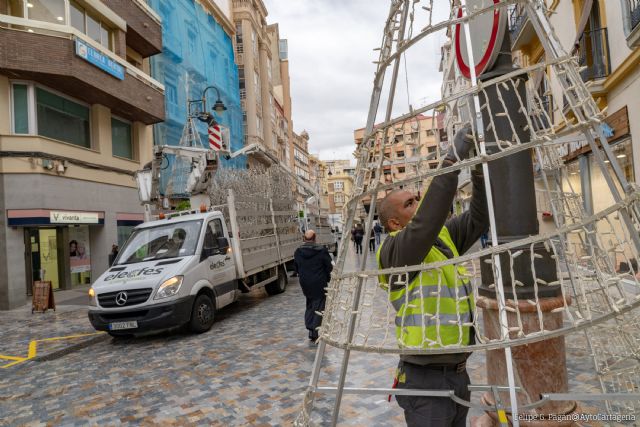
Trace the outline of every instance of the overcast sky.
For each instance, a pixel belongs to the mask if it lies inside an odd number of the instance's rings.
[[[321,159],[351,159],[354,149],[353,130],[365,126],[373,83],[375,64],[379,54],[372,49],[380,47],[383,27],[389,12],[389,0],[264,0],[269,13],[267,23],[279,23],[280,38],[288,39],[294,129],[298,134],[305,128],[310,135],[310,153],[319,154]],[[413,47],[407,57],[407,74],[403,65],[398,81],[395,115],[408,111],[406,75],[409,79],[409,100],[415,108],[440,98],[441,75],[438,71],[440,56],[440,46],[447,40],[442,32],[428,37]],[[413,35],[417,34],[427,23],[426,13],[417,5]],[[447,8],[435,12],[441,17],[448,17],[448,1],[437,0]],[[384,116],[384,110],[378,113],[378,123]],[[388,71],[386,82],[391,78]]]

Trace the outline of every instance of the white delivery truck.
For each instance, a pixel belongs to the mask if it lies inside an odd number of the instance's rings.
[[[270,295],[284,292],[287,282],[286,265],[292,261],[294,251],[302,243],[296,213],[290,200],[239,196],[229,189],[227,203],[203,212],[192,211],[169,215],[165,218],[144,223],[136,227],[112,266],[94,282],[90,291],[91,301],[88,316],[95,329],[106,331],[113,336],[134,334],[147,331],[168,329],[187,325],[193,332],[203,332],[211,329],[216,311],[235,301],[240,293],[263,286]]]

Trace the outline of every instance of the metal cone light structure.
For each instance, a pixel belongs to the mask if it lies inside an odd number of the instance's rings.
[[[446,19],[435,21],[434,1],[392,0],[380,47],[364,138],[355,151],[358,159],[354,193],[348,205],[349,214],[329,291],[313,370],[296,425],[311,425],[314,421],[314,403],[320,396],[334,398],[331,425],[337,424],[344,394],[393,394],[399,391],[347,386],[350,359],[354,352],[375,353],[390,357],[405,354],[445,354],[465,351],[486,352],[488,386],[471,388],[482,395],[482,408],[492,424],[546,425],[542,423],[519,421],[518,414],[540,419],[542,414],[569,415],[576,409],[576,401],[602,401],[609,414],[630,414],[640,409],[640,366],[638,358],[640,351],[640,285],[635,272],[617,273],[616,264],[638,258],[640,247],[639,192],[625,178],[601,126],[605,117],[582,79],[576,58],[564,51],[546,15],[545,3],[541,0],[454,0]],[[490,245],[441,262],[381,270],[369,267],[364,256],[354,272],[344,270],[350,231],[359,203],[370,202],[364,235],[371,231],[377,201],[393,188],[423,188],[435,175],[478,167],[483,169],[491,225]],[[471,281],[473,291],[475,345],[450,345],[426,337],[418,346],[399,345],[396,339],[396,312],[389,301],[390,293],[378,285],[379,274],[393,274],[408,279],[409,272],[438,275],[446,265],[464,266],[467,273],[457,273],[456,280]],[[381,173],[393,161],[384,153],[396,143],[394,132],[420,115],[443,115],[449,141],[456,130],[471,124],[476,154],[449,167],[429,168],[422,159],[407,167],[405,176],[388,184]],[[441,99],[394,117],[398,77],[405,55],[420,48],[422,42],[445,30],[450,33],[462,79],[447,83]],[[569,136],[578,136],[587,142],[614,202],[594,214],[585,211],[580,195],[574,190],[562,157]],[[543,62],[525,67],[513,67],[505,21],[508,7],[523,7],[544,49]],[[565,354],[577,345],[585,346],[592,358],[591,373],[600,386],[601,394],[582,395],[569,388],[571,378],[565,367]],[[337,382],[330,387],[318,385],[327,346],[342,352]],[[425,314],[424,324],[452,321],[438,311]],[[542,81],[557,92],[547,100],[536,88]],[[539,225],[543,210],[553,218],[542,231]],[[416,8],[426,11],[428,22],[416,23]],[[442,133],[441,159],[448,148]],[[467,304],[468,296],[460,294],[459,301]],[[477,26],[485,27],[485,33],[478,33]],[[383,98],[386,108],[378,112]]]

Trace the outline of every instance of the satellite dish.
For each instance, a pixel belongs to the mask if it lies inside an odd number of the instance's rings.
[[[471,35],[474,62],[476,76],[479,76],[492,67],[496,60],[505,35],[507,15],[507,8],[497,8],[492,11],[480,14],[469,21],[469,28]],[[471,71],[467,48],[465,28],[462,22],[455,26],[455,35],[454,39],[455,45],[456,62],[461,73],[467,79],[471,79]],[[498,4],[501,0],[466,0],[467,12],[471,14],[479,10],[489,7],[493,4]],[[462,7],[458,7],[457,18],[462,18],[463,12]]]

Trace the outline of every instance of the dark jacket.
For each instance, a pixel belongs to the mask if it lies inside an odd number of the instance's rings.
[[[358,227],[356,227],[352,233],[354,238],[354,239],[359,240],[357,239],[362,240],[364,236],[364,228]]]
[[[295,250],[294,257],[294,266],[299,276],[299,280],[305,297],[310,298],[323,298],[325,289],[330,279],[330,274],[333,268],[328,250],[324,246],[313,243],[306,242]]]

